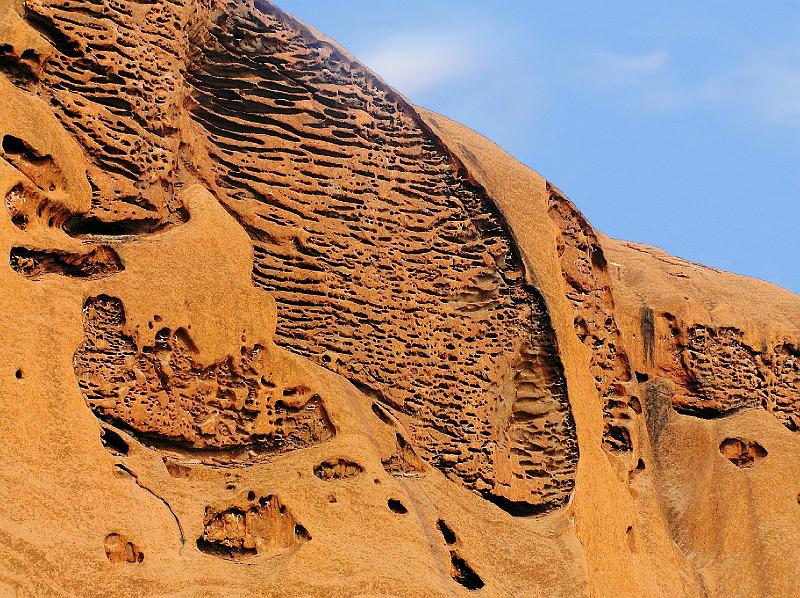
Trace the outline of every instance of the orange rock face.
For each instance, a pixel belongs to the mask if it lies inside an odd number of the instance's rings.
[[[800,297],[767,284],[685,262],[654,248],[613,240],[596,231],[561,191],[470,130],[409,103],[340,47],[266,1],[0,0],[0,340],[0,590],[10,595],[593,596],[788,596],[796,593],[800,563]]]

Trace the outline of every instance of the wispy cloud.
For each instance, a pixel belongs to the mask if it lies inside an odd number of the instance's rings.
[[[658,74],[663,73],[670,57],[666,50],[657,50],[643,53],[622,54],[603,51],[598,52],[594,55],[586,74],[598,85],[614,85],[635,83]]]
[[[478,68],[479,58],[472,47],[468,36],[455,33],[447,35],[435,34],[428,35],[416,33],[392,37],[365,55],[363,62],[379,74],[390,84],[406,95],[416,94],[449,84],[474,72]]]
[[[570,52],[554,52],[547,43],[532,43],[530,36],[523,45],[503,37],[502,32],[488,36],[468,30],[399,32],[362,51],[363,61],[402,93],[420,101],[444,90],[465,90],[450,103],[473,104],[476,110],[494,105],[498,96],[504,96],[507,110],[513,110],[514,101],[519,102],[521,117],[529,121],[563,94],[582,97],[646,115],[702,113],[759,128],[771,127],[800,128],[800,42],[775,39],[772,45],[749,46],[745,43],[729,45],[724,53],[712,51],[708,59],[701,54],[689,59],[683,47],[671,43],[635,51],[613,51],[601,47],[579,44]]]
[[[670,53],[662,48],[649,51],[637,53],[616,53],[603,50],[587,51],[584,62],[575,67],[576,78],[573,84],[577,84],[584,92],[613,96],[615,104],[647,112],[665,112],[684,106],[687,100],[686,90],[675,77],[674,67]]]
[[[738,59],[733,57],[710,72],[702,74],[693,71],[693,66],[673,60],[670,52],[661,49],[640,53],[621,54],[602,51],[591,52],[588,59],[576,69],[577,76],[572,83],[586,92],[604,95],[613,94],[615,102],[646,112],[666,112],[708,110],[766,124],[787,127],[800,127],[800,47],[786,47],[761,50],[745,54]]]
[[[776,126],[800,128],[800,47],[794,52],[767,52],[751,57],[747,60],[715,75],[702,83],[698,93],[700,100],[714,106],[734,108],[747,113],[752,117]]]

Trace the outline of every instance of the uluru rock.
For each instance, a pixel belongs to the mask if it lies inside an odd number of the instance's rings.
[[[445,117],[415,106],[331,40],[266,1],[0,0],[0,566],[0,594],[14,596],[758,596],[796,596],[800,563],[800,297],[772,285],[681,260],[652,247],[611,239],[595,229],[559,189],[482,137]]]

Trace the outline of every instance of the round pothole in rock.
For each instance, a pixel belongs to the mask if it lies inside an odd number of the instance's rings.
[[[313,470],[316,477],[326,481],[347,479],[355,477],[361,474],[364,470],[362,466],[356,463],[343,458],[334,458],[322,462],[315,466]]]
[[[310,541],[312,537],[308,530],[297,520],[292,512],[275,495],[259,496],[253,491],[249,491],[245,499],[224,509],[207,507],[204,520],[204,530],[202,536],[197,539],[197,547],[202,552],[227,559],[238,560],[242,558],[263,554],[276,555],[290,550],[304,542]]]
[[[104,547],[106,555],[109,561],[113,563],[141,563],[144,559],[144,554],[137,548],[135,544],[120,534],[116,533],[111,533],[106,536],[104,543]]]
[[[402,502],[396,499],[392,498],[387,501],[387,505],[392,512],[402,515],[407,514],[408,510]]]
[[[733,437],[724,439],[719,446],[720,453],[732,463],[738,467],[743,468],[749,468],[759,461],[765,458],[768,454],[767,450],[756,441],[742,439]]]

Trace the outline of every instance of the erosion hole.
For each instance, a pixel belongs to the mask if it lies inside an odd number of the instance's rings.
[[[385,424],[392,425],[393,423],[388,413],[383,406],[377,403],[373,402],[371,408],[374,414]]]
[[[38,63],[41,60],[39,54],[35,50],[31,49],[27,49],[21,53],[21,58],[24,60],[28,60],[33,61]]]
[[[170,476],[174,478],[184,479],[188,479],[191,477],[192,471],[190,467],[174,460],[166,456],[162,456],[162,460]]]
[[[477,590],[483,588],[485,584],[478,574],[472,569],[464,559],[459,556],[455,551],[451,551],[451,575],[454,580],[461,585],[469,590]]]
[[[310,534],[304,526],[298,523],[295,527],[295,535],[298,540],[305,541],[310,541],[312,538]]]
[[[25,143],[20,139],[12,135],[7,134],[3,136],[2,145],[3,152],[7,154],[22,154],[26,152],[27,148]]]
[[[347,479],[355,477],[361,474],[364,470],[362,466],[357,463],[341,458],[325,460],[313,468],[314,474],[319,478],[326,481]]]
[[[10,250],[9,262],[13,270],[24,277],[35,279],[47,274],[57,274],[69,277],[93,279],[105,277],[124,270],[124,265],[115,250],[101,245],[85,253],[76,253],[35,249],[24,247],[14,247]]]
[[[403,515],[407,513],[408,509],[397,499],[389,499],[387,503],[390,510],[391,510],[395,513]]]
[[[101,428],[100,434],[102,443],[105,448],[109,450],[112,454],[120,456],[127,456],[129,452],[129,445],[118,433],[108,428]]]
[[[455,543],[457,539],[456,535],[453,530],[449,527],[443,519],[439,519],[437,522],[437,527],[442,535],[445,541],[449,546]]]
[[[614,425],[608,427],[608,436],[616,441],[615,449],[625,451],[631,450],[632,446],[632,442],[629,430],[622,426],[612,426]]]
[[[122,535],[115,533],[111,533],[106,536],[104,546],[106,555],[109,561],[113,563],[141,563],[144,559],[144,553],[139,550],[134,543],[128,540]]]
[[[629,526],[626,530],[626,539],[630,550],[633,551],[635,550],[635,538],[633,526]]]
[[[236,560],[240,558],[263,554],[278,554],[294,548],[303,542],[311,540],[311,534],[281,502],[277,496],[269,495],[256,498],[255,492],[250,491],[247,496],[250,503],[239,503],[219,512],[210,507],[206,508],[203,534],[197,541],[197,546],[200,551],[223,558]]]
[[[768,454],[767,450],[756,441],[749,441],[738,438],[726,438],[719,444],[719,450],[722,455],[738,467],[743,468],[747,468],[751,467],[757,462],[765,458]]]

